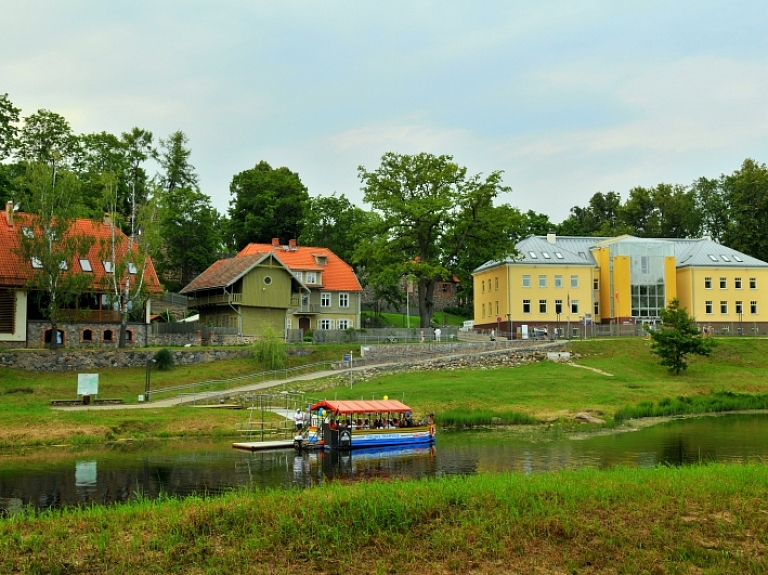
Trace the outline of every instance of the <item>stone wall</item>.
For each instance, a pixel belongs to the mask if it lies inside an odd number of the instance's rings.
[[[146,362],[154,357],[156,351],[144,351],[127,349],[123,351],[113,350],[108,351],[100,350],[21,351],[0,351],[0,367],[5,367],[35,371],[80,371],[85,372],[105,368],[138,367],[146,366]],[[176,365],[188,365],[213,361],[248,357],[251,349],[226,350],[210,348],[196,348],[172,351]]]

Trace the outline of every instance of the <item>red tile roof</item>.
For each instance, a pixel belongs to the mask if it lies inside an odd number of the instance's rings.
[[[0,214],[0,286],[7,287],[23,287],[32,275],[33,270],[31,261],[23,260],[15,251],[19,248],[22,227],[29,226],[35,215],[19,212],[12,213],[11,217],[13,224],[9,222],[8,208]],[[93,278],[92,287],[98,290],[101,286],[101,281],[107,274],[102,263],[101,248],[100,244],[102,240],[106,241],[111,238],[111,230],[109,226],[99,221],[84,219],[76,219],[73,225],[71,233],[94,237],[95,240],[86,257],[91,263]],[[162,289],[151,259],[146,266],[145,281],[150,291],[160,293]],[[83,271],[78,261],[70,267],[78,272]],[[127,245],[127,237],[118,228],[116,232],[123,237],[123,246]]]
[[[292,271],[313,272],[321,272],[322,289],[332,291],[362,291],[361,286],[351,266],[346,263],[328,248],[290,245],[286,246],[252,243],[241,250],[235,259],[248,255],[273,253],[276,258]],[[319,264],[316,257],[326,257],[326,265]]]

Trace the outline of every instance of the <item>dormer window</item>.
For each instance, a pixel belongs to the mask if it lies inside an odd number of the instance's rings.
[[[88,259],[79,259],[79,263],[82,271],[85,272],[93,272],[93,269],[91,263]]]
[[[318,265],[323,265],[323,266],[327,265],[327,256],[323,255],[315,255],[315,260]]]
[[[303,279],[303,272],[301,271],[294,271],[293,274],[296,279],[300,281],[304,280]]]
[[[309,284],[317,284],[317,276],[316,272],[306,272],[306,283]]]

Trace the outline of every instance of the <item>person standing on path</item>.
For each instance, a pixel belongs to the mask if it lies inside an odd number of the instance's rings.
[[[300,408],[296,408],[296,412],[294,415],[294,419],[296,427],[297,432],[301,432],[303,427],[303,415]]]

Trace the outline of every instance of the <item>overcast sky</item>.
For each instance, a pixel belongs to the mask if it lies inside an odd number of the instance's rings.
[[[26,116],[43,107],[65,116],[77,133],[106,131],[118,134],[137,125],[163,138],[179,128],[187,134],[202,190],[222,212],[228,207],[231,176],[265,159],[274,167],[285,166],[298,173],[312,196],[341,193],[363,207],[357,166],[375,169],[383,152],[448,154],[472,173],[504,170],[504,182],[514,190],[501,201],[547,214],[556,223],[567,217],[572,205],[584,206],[595,192],[617,191],[625,198],[630,187],[671,183],[688,184],[700,176],[713,177],[736,170],[746,157],[768,162],[768,3],[738,1],[654,2],[578,1],[324,1],[69,1],[0,0],[0,89]]]

